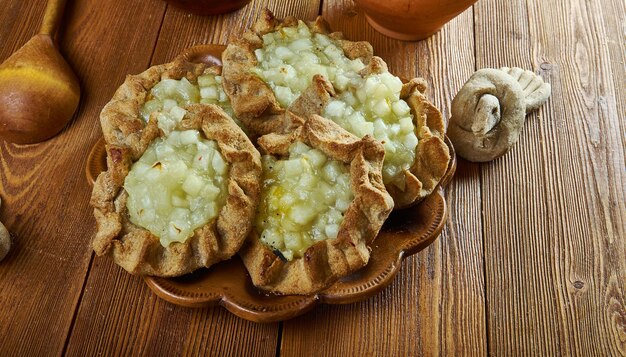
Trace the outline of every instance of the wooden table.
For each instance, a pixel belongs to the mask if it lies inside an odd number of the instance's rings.
[[[375,32],[350,0],[315,1],[257,0],[236,13],[215,17],[194,17],[157,0],[84,0],[69,2],[59,47],[81,79],[82,101],[71,125],[53,140],[29,147],[0,142],[0,194],[3,200],[0,217],[14,235],[12,252],[0,265],[0,355],[32,356],[65,354],[75,356],[104,355],[341,355],[584,355],[626,355],[626,172],[625,168],[626,96],[625,2],[621,0],[527,0],[513,1],[481,0],[426,41],[410,43],[391,40]],[[310,20],[320,13],[349,38],[369,40],[394,73],[404,77],[423,76],[431,85],[429,96],[448,118],[451,99],[469,76],[480,67],[517,66],[532,69],[552,84],[552,98],[536,113],[529,116],[519,143],[505,157],[481,166],[460,160],[457,174],[447,192],[450,219],[439,239],[424,251],[408,259],[393,284],[373,298],[347,306],[320,306],[298,318],[280,323],[256,324],[237,318],[222,308],[190,309],[169,304],[156,297],[138,277],[127,274],[108,259],[95,257],[89,245],[96,226],[88,203],[91,190],[83,174],[88,151],[101,136],[98,114],[128,73],[139,73],[151,65],[167,62],[186,47],[203,43],[226,43],[229,36],[249,26],[265,6],[281,17],[289,14]],[[0,62],[36,34],[45,8],[42,1],[4,0],[0,10]]]

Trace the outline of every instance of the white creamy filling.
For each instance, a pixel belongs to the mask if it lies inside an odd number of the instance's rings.
[[[185,78],[179,80],[171,79],[164,79],[157,83],[151,90],[146,101],[140,110],[141,117],[147,122],[153,112],[169,112],[175,107],[183,107],[190,104],[202,103],[203,104],[214,104],[222,108],[237,124],[241,126],[235,115],[229,100],[222,87],[222,77],[211,74],[206,74],[198,77],[196,85]]]
[[[288,27],[263,35],[263,47],[254,51],[259,64],[252,70],[272,88],[281,106],[288,107],[311,83],[312,77],[317,74],[321,74],[331,82],[339,90],[345,89],[348,83],[359,76],[357,72],[366,67],[360,59],[351,60],[344,55],[343,51],[332,39],[325,35],[312,33],[304,22],[300,21],[297,27]]]
[[[396,77],[386,72],[381,74],[373,74],[350,82],[347,89],[339,94],[337,98],[330,101],[324,109],[323,116],[334,121],[347,130],[360,137],[371,135],[383,143],[385,150],[385,157],[383,169],[383,181],[387,184],[393,184],[404,190],[405,179],[403,172],[409,169],[415,159],[415,151],[418,141],[415,132],[415,128],[408,104],[400,98],[402,82]]]
[[[295,143],[290,146],[289,158],[278,160],[268,155],[263,156],[264,177],[261,200],[255,228],[260,232],[261,241],[280,253],[288,260],[302,256],[307,249],[316,242],[336,238],[345,212],[354,198],[351,188],[349,167],[340,161],[328,159],[325,154],[302,143]]]
[[[226,188],[228,167],[214,140],[205,140],[197,130],[173,131],[165,138],[159,138],[153,141],[139,160],[135,162],[125,180],[124,188],[128,194],[127,206],[131,222],[148,230],[160,239],[160,243],[165,247],[174,242],[184,242],[193,234],[194,230],[206,224],[218,215],[225,202],[227,194]]]
[[[311,84],[312,77],[316,74],[324,75],[333,85],[338,94],[336,98],[330,101],[324,109],[323,116],[334,121],[350,132],[360,137],[370,134],[383,143],[386,152],[383,173],[384,184],[393,184],[403,190],[405,186],[404,170],[408,170],[415,160],[415,151],[418,140],[415,134],[415,128],[409,106],[400,97],[402,82],[396,77],[387,72],[380,74],[371,74],[363,78],[358,72],[365,67],[360,59],[350,60],[336,41],[325,35],[311,32],[304,22],[300,21],[297,27],[288,27],[263,35],[263,47],[254,51],[259,64],[252,70],[273,89],[277,99],[282,106],[287,107]]]

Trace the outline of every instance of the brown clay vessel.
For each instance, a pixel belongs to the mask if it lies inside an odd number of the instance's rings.
[[[186,11],[199,15],[216,15],[231,12],[241,8],[251,1],[249,0],[164,0],[169,4]]]
[[[72,117],[78,105],[80,94],[80,90],[77,78],[56,47],[53,38],[61,18],[65,0],[49,0],[40,33],[36,35],[0,65],[0,138],[7,141],[24,144],[41,142],[59,133]]]
[[[405,41],[414,41],[427,38],[439,30],[445,24],[477,1],[478,0],[387,0],[383,1],[377,0],[353,0],[364,11],[369,24],[379,32],[386,36]]]

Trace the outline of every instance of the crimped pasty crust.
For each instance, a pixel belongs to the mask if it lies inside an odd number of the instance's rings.
[[[310,115],[315,113],[319,114],[330,97],[327,93],[334,93],[332,85],[325,81],[319,81],[323,77],[317,74],[312,84],[286,109],[282,108],[278,102],[271,88],[260,78],[250,71],[258,64],[254,51],[263,46],[262,36],[285,27],[296,27],[299,23],[295,17],[288,17],[281,21],[275,18],[269,10],[263,10],[260,17],[251,29],[238,36],[233,36],[230,41],[222,56],[223,66],[223,87],[230,100],[236,115],[246,126],[250,133],[257,135],[271,133],[288,132],[301,124]],[[353,59],[360,58],[366,65],[371,60],[373,51],[369,43],[364,41],[356,42],[345,40],[340,32],[331,33],[329,25],[321,16],[314,21],[308,23],[311,32],[325,34],[337,41],[348,58]]]
[[[287,133],[302,125],[311,115],[321,115],[326,105],[336,94],[332,84],[321,75],[315,75],[311,83],[287,109],[281,108],[271,88],[260,78],[251,71],[258,63],[254,51],[263,45],[262,36],[285,27],[297,27],[298,20],[290,16],[282,21],[275,18],[271,12],[265,10],[252,29],[239,36],[233,37],[223,54],[223,87],[230,99],[235,113],[253,135],[262,135],[270,133]],[[447,170],[450,157],[448,146],[444,143],[445,125],[441,113],[425,96],[427,85],[423,79],[415,78],[404,84],[400,97],[408,103],[414,118],[415,130],[418,141],[415,160],[408,170],[404,172],[405,186],[404,191],[394,185],[387,185],[387,189],[394,200],[396,209],[407,207],[416,203],[432,193]],[[307,23],[311,32],[325,34],[336,40],[348,58],[353,59],[360,58],[366,66],[360,73],[363,77],[373,73],[382,73],[387,71],[387,66],[383,60],[373,55],[373,48],[367,41],[353,42],[344,39],[340,32],[331,32],[329,25],[319,16],[314,22]]]
[[[137,76],[129,76],[101,113],[101,124],[105,136],[108,170],[99,175],[94,185],[91,200],[97,224],[97,232],[92,243],[94,251],[99,255],[110,255],[115,262],[131,273],[161,276],[179,276],[229,258],[237,252],[249,234],[259,198],[261,169],[260,155],[245,134],[223,110],[216,105],[192,104],[185,107],[187,113],[174,130],[199,130],[207,139],[215,141],[229,168],[227,183],[228,197],[218,216],[197,229],[184,243],[174,242],[165,247],[161,245],[159,238],[148,231],[130,222],[126,204],[128,196],[123,187],[125,179],[133,163],[140,158],[152,141],[163,135],[153,114],[147,124],[140,118],[139,111],[152,87],[162,79],[168,78],[179,79],[184,76],[194,84],[198,75],[205,73],[219,74],[219,68],[208,68],[204,65],[176,61],[165,65],[155,66]]]
[[[393,208],[393,201],[383,186],[381,173],[384,155],[384,147],[370,136],[360,139],[346,131],[335,123],[319,116],[314,115],[300,127],[288,134],[269,134],[259,138],[258,143],[262,151],[279,157],[288,155],[290,145],[295,142],[302,142],[321,151],[330,158],[350,165],[350,183],[355,197],[345,213],[336,238],[318,242],[307,249],[302,257],[287,261],[283,260],[268,247],[260,241],[259,232],[253,229],[240,254],[254,284],[259,288],[282,294],[310,294],[324,289],[338,279],[359,269],[367,264],[370,254],[367,244],[374,239]]]

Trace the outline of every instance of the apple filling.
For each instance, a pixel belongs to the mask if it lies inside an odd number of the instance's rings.
[[[304,22],[300,21],[297,27],[285,27],[273,32],[262,35],[263,47],[254,51],[258,63],[253,71],[267,83],[274,92],[279,103],[285,107],[289,107],[311,83],[313,76],[320,73],[331,82],[339,90],[345,89],[348,83],[359,76],[358,71],[366,67],[360,59],[351,60],[344,55],[343,51],[334,40],[324,34],[312,33]]]
[[[370,135],[382,142],[385,149],[385,158],[383,168],[383,180],[385,184],[393,184],[403,190],[405,186],[404,171],[409,169],[415,159],[415,150],[418,143],[412,116],[408,104],[399,98],[403,83],[398,78],[387,72],[381,74],[371,74],[365,78],[360,77],[350,82],[346,90],[340,93],[337,98],[330,101],[324,109],[323,116],[332,120],[350,132],[360,137]]]
[[[198,77],[196,85],[185,78],[179,80],[173,79],[164,79],[157,83],[150,91],[146,101],[140,110],[140,114],[145,121],[149,121],[150,115],[154,112],[169,113],[177,107],[183,107],[187,105],[199,103],[204,104],[214,104],[222,108],[239,125],[229,100],[222,87],[222,77],[214,74],[205,74]]]
[[[328,159],[325,153],[299,142],[291,145],[288,159],[277,159],[268,155],[263,156],[263,165],[264,175],[260,207],[255,224],[262,242],[281,254],[287,261],[302,256],[307,249],[316,242],[336,238],[345,213],[354,197],[351,187],[349,167],[340,161]]]
[[[332,83],[338,95],[326,105],[322,114],[353,134],[362,137],[369,134],[384,143],[385,151],[383,178],[385,184],[393,184],[403,190],[405,186],[404,171],[409,169],[415,159],[415,151],[418,141],[409,105],[399,97],[402,87],[402,81],[388,72],[363,76],[358,72],[366,67],[360,59],[350,60],[344,53],[338,42],[324,34],[312,33],[304,22],[300,21],[297,27],[288,27],[263,35],[263,47],[254,51],[258,63],[252,71],[269,85],[281,105],[288,108],[311,83],[312,77],[316,74],[321,74]]]
[[[216,141],[204,139],[198,130],[189,130],[185,131],[172,131],[168,136],[154,140],[138,161],[134,163],[125,180],[124,188],[128,194],[127,206],[131,223],[146,229],[159,238],[162,245],[167,246],[173,242],[184,242],[194,234],[194,230],[206,224],[218,215],[226,200],[227,192],[226,186],[228,174],[228,166],[218,149]]]

